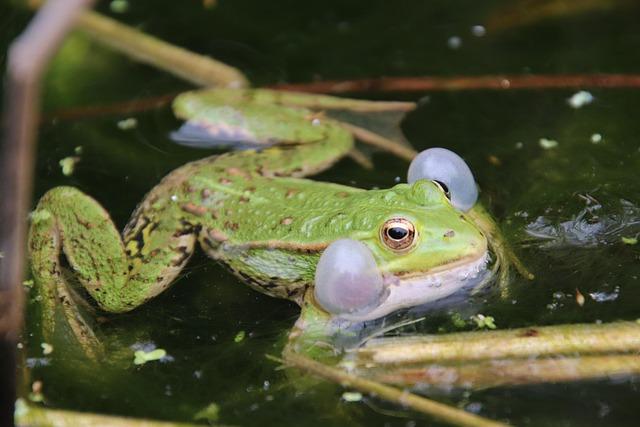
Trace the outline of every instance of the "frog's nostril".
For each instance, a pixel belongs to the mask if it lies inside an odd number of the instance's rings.
[[[371,252],[367,246],[361,242],[349,239],[340,239],[330,244],[323,253],[316,268],[315,279],[315,298],[322,307],[329,312],[336,315],[366,312],[376,307],[381,301],[384,294],[383,279]]]

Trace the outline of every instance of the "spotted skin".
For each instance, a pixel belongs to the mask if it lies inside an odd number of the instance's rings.
[[[145,196],[120,235],[107,213],[96,200],[72,187],[56,187],[44,195],[33,212],[29,237],[29,247],[33,276],[43,299],[44,335],[54,331],[55,312],[61,300],[67,301],[64,317],[86,350],[96,345],[92,332],[71,302],[71,287],[63,274],[66,262],[80,283],[102,310],[115,313],[132,310],[167,289],[188,261],[197,243],[211,257],[221,262],[253,288],[272,296],[290,299],[302,305],[313,283],[316,265],[322,252],[332,241],[345,237],[362,241],[370,248],[379,266],[385,273],[402,275],[442,268],[463,258],[486,252],[486,239],[471,219],[453,208],[442,191],[430,181],[419,181],[412,185],[402,184],[383,190],[366,190],[330,183],[311,181],[302,177],[324,171],[353,148],[353,136],[337,123],[303,108],[292,108],[231,94],[224,104],[192,105],[202,101],[191,94],[176,100],[177,116],[207,121],[212,132],[250,134],[267,145],[263,148],[232,152],[191,162],[173,171]],[[380,226],[390,218],[399,216],[415,223],[420,242],[409,254],[399,254],[384,246],[379,239]]]

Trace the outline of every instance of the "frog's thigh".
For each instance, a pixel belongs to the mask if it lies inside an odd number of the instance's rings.
[[[125,245],[107,212],[93,199],[75,188],[59,187],[48,192],[41,200],[32,217],[30,244],[32,254],[34,275],[42,288],[46,287],[50,279],[60,274],[59,256],[61,248],[78,279],[103,310],[114,312],[121,312],[131,310],[165,289],[179,271],[192,251],[195,238],[193,234],[177,233],[173,224],[156,223],[153,232],[146,230],[144,244],[134,251],[129,247],[130,257],[125,250]]]
[[[41,288],[41,292],[51,293],[56,291],[49,288],[60,280],[60,252],[63,251],[77,278],[103,309],[110,311],[115,311],[111,300],[126,283],[128,278],[128,262],[120,236],[106,211],[93,199],[76,189],[69,187],[57,187],[45,194],[42,198],[33,214],[29,240],[33,273]]]
[[[129,283],[127,289],[131,304],[138,305],[157,295],[169,287],[190,258],[194,250],[198,228],[189,223],[188,220],[172,213],[148,215],[142,210],[137,213],[125,230],[124,243],[129,262]],[[156,220],[148,219],[155,216]]]

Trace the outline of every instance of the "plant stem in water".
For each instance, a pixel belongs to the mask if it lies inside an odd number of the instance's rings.
[[[206,56],[200,55],[168,43],[94,12],[85,12],[80,17],[76,27],[98,41],[141,62],[155,66],[185,80],[201,86],[218,86],[238,88],[248,86],[247,80],[241,72],[230,66]]]
[[[398,404],[455,426],[482,427],[505,427],[506,424],[488,419],[417,395],[410,392],[367,379],[355,376],[336,368],[329,366],[292,352],[286,352],[283,357],[285,363],[322,378],[339,384],[343,386],[355,389]]]
[[[604,356],[588,356],[534,359],[512,359],[492,360],[454,365],[431,364],[419,367],[385,366],[380,369],[371,368],[362,370],[361,374],[372,380],[406,387],[426,385],[430,387],[482,389],[493,387],[524,385],[578,381],[635,375],[640,374],[640,357],[633,355],[606,355]]]
[[[633,322],[615,322],[607,324],[574,324],[493,331],[469,332],[438,335],[374,339],[361,348],[354,350],[351,355],[359,365],[373,364],[378,365],[422,363],[428,362],[473,361],[488,359],[517,358],[582,354],[602,354],[620,352],[628,352],[640,349],[640,324]]]

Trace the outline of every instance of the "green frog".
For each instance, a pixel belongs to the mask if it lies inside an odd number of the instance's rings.
[[[80,296],[72,282],[78,282],[102,310],[111,313],[129,312],[167,289],[172,284],[198,244],[207,255],[225,265],[251,287],[268,295],[295,301],[304,309],[296,331],[309,327],[309,320],[326,322],[337,319],[355,322],[376,319],[401,308],[421,304],[448,296],[487,271],[507,270],[509,252],[490,217],[475,200],[476,185],[472,178],[461,185],[445,176],[416,176],[391,188],[368,190],[303,178],[325,170],[354,148],[354,136],[344,125],[302,105],[312,97],[300,94],[287,95],[265,90],[213,90],[185,93],[174,101],[176,116],[188,120],[177,137],[188,143],[210,139],[217,144],[241,145],[245,148],[191,162],[171,172],[143,198],[121,235],[105,210],[97,201],[73,187],[57,187],[44,194],[31,216],[29,247],[33,277],[42,297],[44,338],[54,331],[58,308],[88,355],[98,345],[93,331],[78,309]],[[472,193],[461,205],[455,200],[459,193]],[[493,270],[489,269],[489,248],[494,254]],[[346,102],[327,97],[326,102]]]

